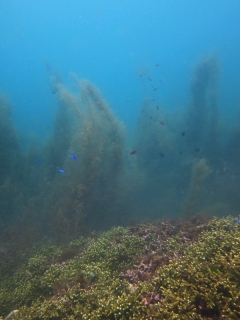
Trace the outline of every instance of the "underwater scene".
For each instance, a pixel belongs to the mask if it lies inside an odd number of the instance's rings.
[[[240,35],[240,2],[236,0],[103,0],[53,0],[49,1],[17,0],[8,1],[0,0],[0,280],[0,320],[28,319],[131,320],[185,319],[200,320],[240,319]]]

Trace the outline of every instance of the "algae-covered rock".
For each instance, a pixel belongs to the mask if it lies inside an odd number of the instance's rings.
[[[154,224],[147,224],[129,228],[114,228],[100,235],[87,238],[82,237],[69,243],[69,252],[66,247],[54,247],[46,244],[39,252],[33,251],[33,255],[15,271],[13,275],[5,278],[1,284],[0,301],[2,316],[6,316],[13,310],[19,309],[18,314],[12,316],[12,319],[192,319],[238,319],[240,315],[240,229],[238,221],[230,217],[220,219],[216,218],[209,220],[199,217],[186,222],[182,220],[178,222],[165,220]],[[66,260],[65,252],[72,253]]]

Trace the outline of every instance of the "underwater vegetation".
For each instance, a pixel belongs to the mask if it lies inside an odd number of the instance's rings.
[[[74,75],[77,93],[72,92],[61,83],[54,80],[55,93],[59,102],[52,133],[44,144],[37,147],[32,143],[26,151],[21,149],[14,135],[14,128],[11,122],[1,118],[4,123],[1,128],[1,136],[5,143],[1,144],[1,150],[4,162],[6,157],[6,167],[1,176],[2,182],[0,186],[2,200],[1,211],[1,223],[10,217],[16,219],[19,234],[19,217],[21,225],[30,225],[35,228],[35,238],[38,233],[42,239],[43,234],[60,241],[76,237],[87,228],[106,228],[117,223],[124,206],[124,201],[119,201],[125,191],[123,187],[124,165],[124,152],[125,136],[124,129],[102,97],[100,92],[88,81],[79,79]],[[5,104],[1,103],[3,116],[8,119]],[[14,189],[22,201],[15,199]],[[13,172],[15,164],[19,172]],[[15,155],[19,148],[20,155]],[[12,144],[14,151],[11,150]]]
[[[28,146],[22,145],[20,135],[13,123],[10,103],[2,94],[0,103],[0,319],[203,319],[238,319],[240,315],[240,258],[239,245],[240,233],[239,220],[232,217],[239,214],[240,171],[238,157],[240,153],[239,136],[239,124],[225,128],[218,109],[217,92],[217,81],[219,73],[219,62],[214,55],[206,55],[195,65],[190,86],[190,102],[184,110],[177,111],[173,116],[160,102],[148,97],[143,101],[135,129],[135,137],[129,137],[122,123],[118,120],[98,89],[89,80],[81,80],[73,73],[74,87],[70,89],[62,81],[60,77],[50,77],[57,104],[57,109],[52,129],[44,142],[38,143],[33,139]],[[218,216],[233,214],[223,219]],[[176,220],[162,219],[167,216]],[[146,74],[147,81],[153,80]]]
[[[164,216],[165,212],[173,217],[181,215],[190,216],[202,211],[209,214],[223,214],[228,210],[237,214],[239,209],[239,197],[236,191],[237,178],[239,174],[239,168],[232,163],[238,158],[239,146],[236,144],[239,124],[233,127],[225,127],[218,106],[217,86],[220,68],[218,58],[214,55],[204,55],[197,63],[193,69],[190,87],[190,96],[188,106],[171,113],[158,102],[148,96],[142,104],[136,127],[135,141],[132,149],[130,161],[134,196],[138,200],[133,205],[136,212],[142,217],[147,212],[150,217]]]
[[[147,96],[140,109],[134,137],[129,137],[122,123],[118,120],[98,89],[89,80],[80,80],[76,75],[72,74],[74,85],[71,89],[63,83],[61,77],[51,75],[52,92],[56,96],[57,109],[52,129],[46,139],[40,143],[33,140],[28,146],[22,145],[21,138],[11,119],[11,104],[2,96],[0,102],[0,137],[1,141],[0,148],[1,167],[0,172],[0,226],[3,241],[9,241],[19,236],[24,242],[47,238],[58,242],[71,240],[94,229],[101,230],[116,225],[126,225],[133,221],[152,219],[167,215],[174,217],[194,215],[201,212],[212,215],[222,215],[227,211],[233,214],[238,214],[239,202],[240,171],[237,159],[240,152],[238,125],[225,127],[218,109],[217,86],[219,71],[219,61],[215,55],[204,55],[193,69],[190,91],[189,104],[172,114],[152,97]],[[148,74],[142,74],[150,84],[153,80]]]
[[[219,73],[219,62],[215,55],[206,55],[194,67],[191,83],[189,104],[172,114],[150,95],[144,99],[137,120],[134,137],[129,137],[125,128],[115,115],[99,90],[89,80],[81,80],[73,73],[74,87],[68,88],[59,77],[51,77],[53,92],[56,98],[57,108],[53,125],[46,140],[39,143],[33,139],[27,146],[22,143],[22,139],[11,118],[11,104],[2,95],[0,101],[0,316],[15,319],[159,319],[238,319],[240,311],[239,302],[239,219],[219,218],[225,214],[239,215],[240,166],[239,123],[227,127],[222,120],[217,97],[217,81]],[[147,74],[143,75],[149,83],[154,80]],[[166,216],[176,220],[162,219]]]
[[[118,120],[98,89],[89,80],[80,80],[76,75],[72,74],[74,86],[70,88],[65,85],[60,76],[51,75],[52,93],[56,96],[57,108],[52,129],[46,139],[40,143],[33,139],[28,146],[22,144],[20,135],[12,122],[10,103],[2,96],[0,100],[0,137],[1,141],[0,148],[1,167],[0,172],[0,228],[3,241],[10,242],[18,237],[18,245],[45,238],[52,239],[57,243],[71,240],[94,229],[103,230],[115,225],[127,225],[131,222],[158,218],[167,215],[173,217],[186,216],[190,217],[200,212],[212,215],[222,215],[226,212],[238,215],[239,207],[240,170],[237,159],[240,152],[238,123],[233,126],[225,127],[218,109],[217,86],[219,71],[219,61],[215,55],[204,55],[193,69],[189,102],[185,109],[181,108],[172,114],[152,97],[147,96],[141,107],[136,125],[134,137],[129,137],[122,123]],[[153,79],[147,73],[141,75],[147,82],[152,83]]]
[[[51,185],[47,193],[44,197],[44,213],[48,213],[45,220],[49,220],[49,212],[53,212],[53,225],[64,229],[64,232],[77,235],[82,228],[87,226],[91,227],[113,225],[116,221],[119,210],[118,198],[122,191],[121,180],[124,169],[123,163],[124,151],[124,130],[98,91],[90,82],[77,79],[75,75],[76,84],[80,94],[73,94],[61,84],[56,85],[58,98],[60,102],[52,138],[46,146],[48,167],[50,170],[47,175],[47,179]],[[55,143],[59,140],[60,144]]]
[[[198,206],[198,203],[200,203],[202,199],[201,198],[202,189],[204,188],[204,183],[207,177],[211,172],[211,170],[207,164],[204,158],[200,159],[196,158],[192,166],[192,170],[190,183],[184,210],[184,215],[187,216],[191,216]]]
[[[190,138],[188,140],[189,146],[193,152],[195,148],[207,143],[212,143],[211,147],[215,149],[217,148],[217,142],[216,137],[219,119],[218,117],[217,94],[217,83],[219,72],[219,64],[216,56],[210,55],[204,55],[195,66],[192,77],[190,89],[191,99],[189,106],[189,111],[187,119],[187,125],[186,130]],[[208,146],[209,151],[212,149]]]
[[[14,271],[1,264],[0,273],[0,306],[2,319],[10,314],[12,319],[196,319],[239,319],[240,315],[240,229],[239,220],[229,216],[225,218],[207,218],[199,215],[187,220],[160,220],[153,224],[142,224],[127,228],[115,227],[97,236],[93,234],[88,237],[80,237],[65,246],[56,246],[46,243],[33,246],[24,251],[15,266]]]
[[[1,152],[0,156],[1,160],[0,177],[0,184],[2,185],[7,178],[10,178],[11,174],[13,176],[15,172],[14,169],[15,169],[13,161],[10,160],[14,158],[15,153],[19,152],[18,147],[18,139],[16,131],[13,124],[11,120],[12,112],[11,108],[10,103],[7,98],[2,95],[0,97],[0,138]]]

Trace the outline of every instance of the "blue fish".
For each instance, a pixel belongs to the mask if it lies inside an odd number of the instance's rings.
[[[66,171],[63,169],[59,169],[60,174],[61,173],[64,173]]]
[[[40,159],[38,158],[37,157],[36,162],[40,162]]]
[[[75,160],[77,160],[77,158],[75,154],[73,153],[70,154],[70,158],[71,158]]]
[[[238,224],[240,223],[240,217],[237,218],[239,219],[235,219],[234,222]]]

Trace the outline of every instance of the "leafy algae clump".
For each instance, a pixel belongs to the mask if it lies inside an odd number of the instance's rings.
[[[46,165],[48,169],[46,175],[47,187],[42,199],[43,205],[42,213],[43,219],[49,225],[48,232],[51,238],[54,232],[55,239],[68,241],[81,233],[86,228],[106,229],[106,227],[115,225],[122,210],[121,197],[123,189],[125,137],[124,129],[96,87],[87,80],[80,80],[74,76],[78,92],[74,94],[61,83],[56,84],[58,103],[58,108],[53,133],[46,145]],[[60,169],[61,175],[56,168]]]
[[[184,226],[182,222],[182,229],[176,228],[176,232],[169,236],[166,242],[161,228],[171,227],[171,222],[164,222],[159,227],[147,225],[143,225],[137,230],[147,230],[149,237],[136,232],[137,228],[127,229],[120,227],[111,229],[98,237],[81,238],[70,243],[69,248],[73,248],[78,251],[77,255],[73,255],[63,262],[60,258],[67,248],[48,247],[33,256],[15,272],[12,282],[10,278],[1,283],[0,303],[3,317],[13,310],[20,309],[11,319],[147,319],[151,317],[165,319],[203,319],[202,315],[196,307],[196,299],[201,299],[209,310],[218,310],[227,319],[237,319],[240,315],[239,297],[240,291],[240,231],[239,224],[234,222],[232,217],[220,219],[214,218],[209,222],[201,225],[192,223],[192,227],[198,234],[197,240],[188,242],[182,234]],[[149,271],[153,261],[145,262],[146,254],[150,249],[152,253],[152,258],[162,250],[169,258],[166,263]],[[141,273],[147,277],[130,278]],[[185,242],[185,246],[181,245],[180,240]],[[168,243],[166,247],[162,248],[163,243]],[[123,273],[130,276],[122,277]]]

